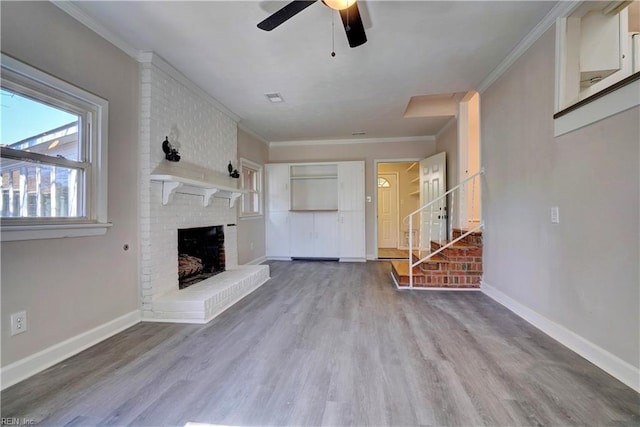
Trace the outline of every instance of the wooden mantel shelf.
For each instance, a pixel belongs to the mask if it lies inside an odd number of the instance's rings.
[[[162,204],[167,205],[171,200],[174,193],[179,193],[203,196],[203,206],[206,207],[211,204],[212,197],[229,199],[229,208],[233,208],[238,198],[247,191],[218,183],[213,180],[203,180],[163,173],[152,173],[149,178],[153,181],[157,181],[162,182]]]

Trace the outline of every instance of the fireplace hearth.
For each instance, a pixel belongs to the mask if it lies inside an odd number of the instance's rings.
[[[224,229],[222,225],[219,226],[202,227],[183,229],[178,229],[178,267],[179,289],[183,289],[215,275],[225,270]]]

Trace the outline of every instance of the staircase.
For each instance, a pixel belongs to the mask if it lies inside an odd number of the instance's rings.
[[[440,252],[424,260],[418,265],[413,268],[413,288],[445,288],[449,289],[456,288],[462,289],[479,288],[482,272],[482,231],[474,231],[448,247],[449,241],[431,241],[431,253],[440,250]],[[397,287],[401,289],[410,287],[409,263],[404,260],[392,261],[392,277]],[[467,231],[453,228],[453,240],[460,238]],[[422,254],[417,250],[412,253],[413,263],[423,258],[427,254]]]
[[[482,230],[484,225],[481,219],[475,220],[469,219],[469,213],[481,215],[479,207],[480,179],[485,174],[482,167],[478,172],[465,179],[453,188],[439,195],[407,216],[405,220],[408,225],[408,233],[409,255],[406,260],[392,262],[392,277],[398,289],[460,288],[479,288],[482,274]],[[433,194],[435,186],[426,180],[424,185],[429,193]],[[417,243],[413,240],[414,224],[418,224],[419,229]],[[467,224],[459,228],[455,228],[453,224]]]

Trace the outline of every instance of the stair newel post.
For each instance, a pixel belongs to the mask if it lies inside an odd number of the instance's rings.
[[[475,176],[471,182],[472,187],[471,192],[471,209],[470,216],[472,216],[472,220],[476,220],[473,218],[475,210],[475,197],[476,181],[477,175],[473,175]],[[469,228],[471,228],[471,225],[469,225]]]
[[[448,220],[449,218],[449,226],[448,239],[453,239],[453,225],[455,218],[455,191],[451,193],[451,205]]]
[[[433,221],[433,208],[434,204],[430,205],[429,214],[429,220],[427,225],[428,227],[428,238],[426,243],[425,244],[425,248],[429,253],[431,250],[431,242],[433,237],[432,234],[432,229],[433,227],[431,226]]]
[[[409,269],[409,286],[413,288],[413,273],[412,275],[413,267],[412,255],[413,235],[413,213],[409,217],[409,230],[408,239],[409,253],[408,257]]]

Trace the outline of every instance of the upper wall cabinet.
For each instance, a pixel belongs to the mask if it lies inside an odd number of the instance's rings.
[[[289,211],[290,207],[289,186],[290,186],[289,171],[289,164],[267,164],[265,168],[266,178],[266,195],[267,211],[271,212],[280,211]]]
[[[557,24],[557,77],[558,81],[556,105],[557,112],[601,91],[634,73],[634,62],[638,62],[634,55],[634,38],[639,32],[637,20],[632,18],[640,12],[640,2],[612,1],[614,2],[585,2],[568,16],[559,20]]]
[[[565,16],[558,19],[556,23],[556,87],[554,123],[554,135],[559,136],[640,105],[640,1],[616,0],[612,1],[593,1],[575,2]]]

